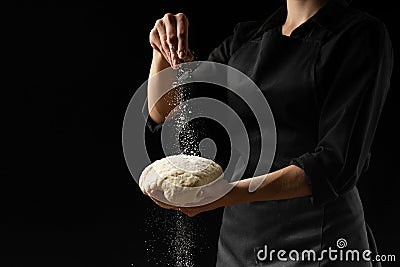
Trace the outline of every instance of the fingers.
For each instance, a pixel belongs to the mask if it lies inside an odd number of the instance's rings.
[[[206,205],[195,207],[182,207],[178,209],[181,212],[190,217],[194,217],[201,213],[209,211],[214,209],[217,207],[213,207],[215,206],[208,204],[210,205]]]
[[[186,61],[188,58],[189,54],[188,35],[188,27],[189,25],[187,17],[182,13],[178,13],[176,16],[177,25],[176,30],[177,28],[177,36],[178,44],[177,51],[178,57],[182,60]]]
[[[157,20],[157,21],[155,26],[158,34],[159,43],[158,47],[160,52],[162,52],[163,55],[166,60],[171,64],[171,60],[170,51],[169,45],[167,41],[167,32],[166,32],[164,20],[161,19]]]
[[[201,214],[201,210],[200,210],[196,208],[182,208],[178,210],[180,211],[186,215],[190,217],[193,217],[199,214],[200,212]]]
[[[165,197],[163,192],[159,190],[150,190],[148,193],[149,196],[153,199],[157,199],[157,200],[165,203],[169,203],[167,199]]]
[[[223,197],[233,188],[235,184],[231,184],[226,181],[225,179],[221,178],[207,185],[203,186],[201,190],[198,191],[196,197],[200,200],[196,204],[200,206],[201,205],[205,205],[213,202]]]
[[[171,209],[178,210],[178,207],[172,205],[165,197],[163,192],[158,190],[150,190],[147,194],[153,201],[154,202],[159,206],[166,209]]]
[[[179,64],[180,62],[179,58],[177,54],[177,48],[178,44],[177,35],[177,31],[176,18],[173,14],[168,13],[164,16],[163,20],[165,25],[166,37],[166,39],[169,49],[170,56],[171,62],[170,62],[173,67]]]
[[[177,209],[173,206],[171,206],[164,203],[150,196],[150,197],[154,203],[155,203],[159,206],[166,209]]]
[[[150,43],[154,50],[155,50],[161,53],[164,58],[169,62],[169,56],[164,50],[162,46],[161,41],[159,34],[159,33],[156,27],[155,27],[151,30],[150,35]]]
[[[182,13],[174,15],[170,13],[166,13],[162,19],[157,20],[155,25],[153,29],[150,33],[150,43],[153,48],[154,49],[160,52],[172,67],[176,67],[180,63],[185,61],[189,61],[193,60],[194,56],[189,49],[188,38],[188,27],[189,25],[187,17]]]

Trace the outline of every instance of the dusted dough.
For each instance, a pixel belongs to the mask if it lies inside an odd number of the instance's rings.
[[[202,187],[218,179],[223,178],[223,170],[218,164],[211,160],[206,158],[180,154],[182,155],[177,155],[169,156],[154,162],[145,168],[142,173],[139,180],[139,186],[144,193],[148,193],[152,190],[159,190],[164,192],[164,197],[173,204],[180,206],[190,203],[196,203],[202,200],[202,197],[199,193]]]

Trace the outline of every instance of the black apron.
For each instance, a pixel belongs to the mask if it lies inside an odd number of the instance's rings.
[[[346,249],[359,250],[360,256],[363,250],[374,248],[373,244],[369,244],[361,201],[357,189],[355,188],[340,196],[337,200],[320,207],[313,205],[311,197],[305,197],[274,201],[256,202],[232,206],[224,208],[222,223],[218,245],[217,261],[216,267],[280,266],[372,266],[372,262],[364,261],[330,261],[327,255],[320,261],[313,261],[311,256],[307,260],[291,261],[288,254],[292,249],[300,253],[305,250],[314,250],[317,256],[325,249],[337,249],[344,244],[343,253]],[[245,73],[257,84],[262,80],[262,84],[268,84],[268,75],[272,75],[281,68],[289,67],[293,69],[292,76],[286,79],[294,79],[300,90],[308,90],[311,98],[314,84],[313,77],[314,65],[320,49],[319,41],[311,41],[291,38],[283,35],[277,30],[270,30],[244,44],[245,49],[239,48],[228,64]],[[277,150],[276,158],[271,171],[281,168],[289,164],[290,155],[285,155],[284,149]],[[287,261],[279,260],[275,252],[272,257],[264,258],[266,245],[267,251],[276,250],[285,250]],[[267,97],[267,101],[278,101],[278,99],[268,99],[268,90],[282,90],[271,84],[271,88],[260,88]],[[298,56],[292,57],[290,53],[300,53],[302,62],[291,62],[291,58],[299,58]],[[277,129],[277,139],[284,138],[285,132]],[[248,65],[234,65],[244,61],[249,62]],[[256,70],[264,70],[269,69],[266,74]],[[282,88],[287,85],[282,81]],[[256,69],[256,65],[264,65]],[[297,256],[293,252],[292,259]],[[287,51],[288,55],[281,52]]]

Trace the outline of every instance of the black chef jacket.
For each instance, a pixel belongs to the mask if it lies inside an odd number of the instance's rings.
[[[269,103],[276,125],[277,143],[272,171],[294,163],[303,169],[312,188],[312,197],[298,198],[286,200],[258,202],[225,207],[219,240],[217,266],[284,266],[276,259],[261,263],[255,254],[267,244],[273,249],[312,249],[320,251],[334,245],[337,238],[344,237],[352,248],[374,250],[373,238],[368,235],[360,199],[355,184],[368,165],[371,145],[390,84],[393,60],[391,42],[384,24],[375,17],[350,7],[346,0],[330,0],[314,16],[294,30],[290,36],[282,35],[281,29],[286,17],[286,6],[282,7],[264,22],[245,22],[237,24],[232,35],[210,54],[209,60],[229,65],[248,75],[258,86]],[[337,266],[371,266],[372,262],[336,262]],[[328,258],[319,262],[298,263],[309,266],[321,266],[329,262]],[[148,124],[154,133],[160,129],[149,118]],[[233,106],[236,100],[228,96],[226,102]],[[285,262],[286,266],[297,266],[296,262]],[[256,137],[251,141],[257,143]]]
[[[295,164],[303,168],[312,185],[314,203],[321,204],[334,200],[342,193],[352,188],[368,165],[371,145],[378,121],[389,87],[390,77],[392,70],[392,48],[388,33],[382,22],[365,13],[349,8],[344,0],[333,0],[321,9],[317,14],[294,30],[290,37],[282,36],[292,41],[291,46],[271,47],[271,43],[262,40],[266,34],[281,34],[281,27],[286,17],[286,8],[282,7],[260,26],[257,22],[238,23],[233,34],[211,53],[209,60],[233,66],[248,75],[262,90],[272,110],[277,130],[277,144],[276,159],[281,161],[281,167],[290,163]],[[315,43],[317,51],[309,57],[297,51],[296,46],[298,42]]]

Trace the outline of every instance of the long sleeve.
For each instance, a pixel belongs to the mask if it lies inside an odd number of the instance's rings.
[[[291,164],[297,165],[304,169],[305,173],[311,184],[313,193],[313,201],[315,205],[322,205],[337,198],[341,194],[353,188],[368,164],[371,146],[389,87],[393,61],[391,42],[385,27],[382,23],[369,17],[363,21],[349,27],[347,31],[329,41],[322,49],[319,65],[320,70],[316,82],[321,89],[317,99],[319,111],[318,140],[315,149],[292,160]]]

